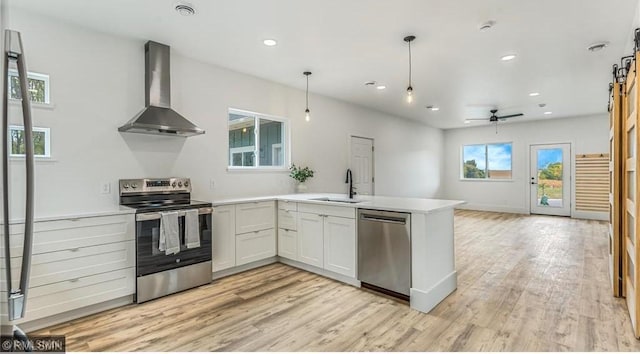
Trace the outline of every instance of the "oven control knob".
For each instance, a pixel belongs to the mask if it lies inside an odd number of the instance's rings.
[[[184,184],[185,187],[188,187],[189,186],[189,182],[187,181],[185,181]]]
[[[126,183],[122,186],[126,189],[128,189],[129,188],[129,184],[127,183]]]
[[[180,180],[178,183],[179,188],[180,187],[182,187],[182,183]]]
[[[176,182],[173,182],[172,185],[173,188],[177,187],[176,186]]]
[[[138,187],[136,183],[133,183],[131,186],[131,188],[135,188],[134,189]]]
[[[180,259],[176,259],[176,263],[179,263],[180,261]]]

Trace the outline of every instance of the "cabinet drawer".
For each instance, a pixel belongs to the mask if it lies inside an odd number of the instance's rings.
[[[135,267],[76,279],[72,281],[66,281],[38,287],[29,290],[26,317],[19,322],[29,321],[54,315],[111,300],[128,295],[132,295],[135,291]],[[3,322],[7,320],[7,301],[3,296],[0,302],[0,311]]]
[[[282,229],[278,229],[278,256],[289,259],[294,260],[298,260],[298,245],[297,247],[298,239],[297,241],[298,236],[296,231]]]
[[[278,227],[282,229],[293,230],[297,230],[297,212],[283,209],[278,209]]]
[[[298,212],[312,213],[320,215],[332,216],[348,218],[355,219],[355,212],[356,208],[352,207],[345,207],[329,205],[315,204],[298,203]]]
[[[276,246],[275,229],[269,229],[238,235],[236,237],[236,264],[237,266],[272,257],[276,255]]]
[[[297,211],[297,202],[294,202],[283,200],[279,201],[278,202],[278,209],[285,210],[293,211]]]
[[[32,264],[30,278],[30,288],[62,281],[71,280],[97,274],[118,270],[135,266],[135,248],[134,241],[123,242],[80,248],[34,255],[32,259]],[[20,276],[22,257],[11,258],[12,274],[15,285]],[[0,290],[6,290],[6,282],[4,278],[0,283]],[[4,274],[6,266],[2,263],[0,269]]]
[[[135,236],[135,223],[133,214],[119,215],[58,220],[34,223],[33,254],[37,254],[112,243],[134,240]],[[24,224],[16,224],[11,226],[11,254],[17,256],[22,254]],[[0,251],[4,256],[4,247]]]
[[[268,201],[266,202],[245,203],[236,205],[236,214],[235,218],[236,222],[236,234],[242,234],[255,231],[270,229],[275,227],[275,201]]]

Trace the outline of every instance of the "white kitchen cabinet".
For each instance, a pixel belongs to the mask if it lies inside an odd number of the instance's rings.
[[[258,202],[238,204],[236,206],[236,228],[235,230],[236,234],[240,234],[275,228],[275,201],[268,201],[266,202]]]
[[[324,243],[323,239],[324,217],[318,214],[304,213],[298,212],[298,261],[304,263],[321,268],[323,267],[323,261],[324,254],[323,249]]]
[[[324,244],[324,269],[338,273],[352,278],[356,278],[356,233],[355,220],[347,218],[328,216],[324,216],[324,230],[323,234]]]
[[[297,202],[284,200],[281,200],[277,202],[278,204],[278,209],[283,210],[293,211],[297,211]]]
[[[236,266],[236,235],[235,231],[236,221],[236,208],[234,205],[216,206],[212,215],[213,230],[212,235],[213,239],[212,244],[212,271],[216,272]]]
[[[35,222],[34,227],[33,252],[29,286],[27,311],[25,317],[14,323],[21,323],[36,320],[131,295],[135,292],[135,222],[133,214],[72,218]],[[17,255],[11,259],[14,286],[20,274],[24,224],[13,224],[10,228],[12,255]],[[0,312],[3,323],[7,320],[7,300],[4,296],[0,301]],[[4,293],[8,287],[4,276],[0,287]],[[0,271],[4,274],[6,270],[3,258],[0,264]]]
[[[283,209],[278,209],[278,228],[282,229],[291,230],[297,230],[297,212]]]
[[[241,265],[276,256],[276,242],[274,229],[268,229],[237,235],[236,236],[236,265]]]
[[[274,201],[254,202],[228,205],[214,206],[213,220],[212,267],[214,273],[275,256],[277,252],[277,245],[275,224],[276,224],[276,205]]]
[[[278,229],[278,254],[280,257],[287,258],[293,260],[298,260],[298,240],[297,231],[286,229]]]

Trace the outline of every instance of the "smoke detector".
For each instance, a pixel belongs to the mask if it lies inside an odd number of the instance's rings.
[[[177,3],[174,8],[176,12],[183,16],[190,16],[195,15],[196,12],[193,6],[187,3]]]
[[[609,44],[609,42],[597,42],[599,43],[594,43],[588,46],[587,49],[591,52],[597,52],[602,50],[606,48]]]

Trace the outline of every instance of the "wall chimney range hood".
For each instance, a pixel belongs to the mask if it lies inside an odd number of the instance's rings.
[[[117,129],[122,132],[163,135],[187,137],[206,133],[205,131],[195,125],[178,113],[171,109],[170,87],[170,47],[153,41],[148,41],[145,45],[145,108],[128,122]]]

